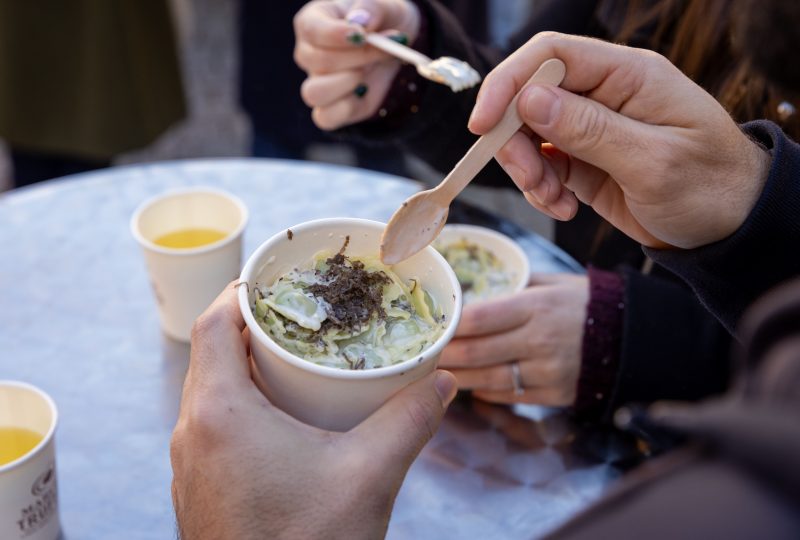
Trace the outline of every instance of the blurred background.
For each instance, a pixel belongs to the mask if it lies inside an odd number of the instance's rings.
[[[435,185],[442,176],[410,156],[397,157],[395,152],[364,152],[317,132],[310,122],[310,112],[300,101],[298,88],[303,76],[290,60],[293,43],[291,17],[305,2],[288,0],[276,3],[259,0],[167,0],[168,13],[164,18],[171,19],[184,100],[182,116],[145,145],[117,153],[100,161],[99,166],[178,159],[213,157],[242,157],[254,155],[314,160],[379,169]],[[533,4],[528,0],[454,0],[449,3],[456,12],[460,9],[482,22],[485,42],[502,43],[515,29],[515,22],[524,21]],[[465,200],[491,211],[497,210],[526,228],[552,238],[553,227],[549,219],[534,211],[513,191],[471,187],[463,195]],[[8,145],[0,139],[0,191],[14,188],[13,166]],[[283,149],[265,148],[259,133],[279,135],[278,139],[302,140],[302,148]],[[0,1],[0,11],[12,18],[33,19],[42,15],[20,9],[20,3]],[[276,109],[275,101],[286,101],[293,117],[283,114],[270,123],[270,113]],[[103,0],[78,0],[72,3],[85,10],[101,7]],[[58,176],[73,171],[69,169],[46,169],[45,177]],[[158,9],[159,0],[140,0],[149,7]],[[12,78],[14,71],[1,72]]]

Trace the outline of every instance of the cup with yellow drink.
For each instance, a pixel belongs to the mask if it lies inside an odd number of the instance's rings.
[[[241,200],[226,192],[212,188],[198,187],[168,192],[144,202],[134,213],[131,220],[131,232],[142,248],[159,311],[162,329],[169,336],[180,341],[189,341],[193,322],[216,297],[226,284],[237,277],[241,267],[242,237],[248,218],[247,208]]]
[[[0,537],[4,540],[54,540],[59,537],[60,531],[56,477],[54,435],[57,423],[57,410],[52,399],[40,389],[22,382],[0,380]]]

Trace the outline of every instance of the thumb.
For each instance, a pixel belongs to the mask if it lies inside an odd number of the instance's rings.
[[[359,25],[369,32],[373,32],[380,28],[382,24],[384,16],[383,11],[376,0],[355,0],[347,12],[345,18],[348,23]]]
[[[430,440],[438,428],[447,407],[456,394],[457,384],[455,377],[449,372],[437,370],[420,380],[404,388],[387,401],[384,405],[350,432],[358,439],[358,444],[370,449],[370,453],[375,459],[375,463],[380,463],[397,475],[403,476],[424,445]]]
[[[560,150],[580,160],[595,166],[614,176],[623,172],[636,141],[653,139],[653,132],[649,133],[646,125],[615,112],[598,102],[569,92],[558,87],[533,85],[523,91],[518,103],[518,111],[525,124]]]

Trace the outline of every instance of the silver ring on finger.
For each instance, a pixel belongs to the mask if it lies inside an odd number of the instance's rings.
[[[520,395],[524,394],[524,389],[519,363],[518,361],[514,361],[510,364],[511,370],[511,379],[513,391],[515,395]]]

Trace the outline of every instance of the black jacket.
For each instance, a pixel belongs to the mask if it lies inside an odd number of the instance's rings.
[[[638,430],[667,432],[686,438],[688,444],[634,470],[605,498],[549,537],[561,540],[600,538],[797,538],[800,533],[800,283],[800,256],[796,255],[800,240],[800,145],[789,141],[776,125],[766,122],[754,122],[744,126],[747,133],[768,148],[773,158],[767,184],[753,211],[738,231],[725,240],[695,250],[651,251],[651,256],[683,277],[721,321],[734,328],[741,343],[735,354],[736,378],[726,395],[695,405],[666,404],[644,415],[628,417],[626,424]],[[742,318],[742,310],[760,297]]]

